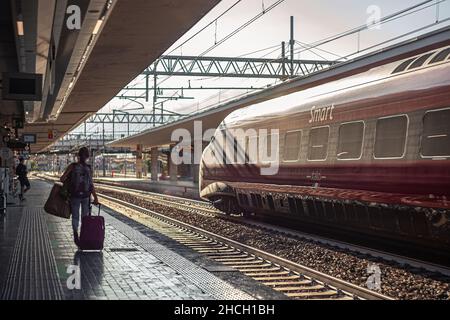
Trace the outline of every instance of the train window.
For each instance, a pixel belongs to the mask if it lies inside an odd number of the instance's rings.
[[[379,119],[376,125],[376,131],[375,144],[374,157],[378,159],[395,158],[402,158],[405,152],[407,131],[408,127],[408,120],[407,116],[396,116],[394,117]]]
[[[421,146],[421,155],[424,157],[450,157],[450,109],[437,111],[425,113],[423,125],[424,125]]]
[[[357,122],[342,124],[339,129],[338,145],[337,152],[337,160],[356,160],[361,158],[362,154],[362,149],[364,136],[364,132],[365,126],[363,121]]]
[[[296,131],[292,132],[287,132],[285,136],[284,151],[284,161],[292,161],[294,162],[299,160],[301,141],[302,136],[302,132],[300,131]]]
[[[408,67],[416,58],[412,58],[400,64],[393,72],[393,74],[398,73],[405,71]]]
[[[430,63],[435,63],[443,61],[450,55],[450,47],[441,51],[432,59]]]
[[[322,127],[316,128],[311,129],[309,138],[308,159],[310,161],[322,161],[326,160],[328,153],[328,147],[330,128],[328,127]]]
[[[423,55],[413,62],[409,68],[407,69],[412,69],[421,67],[429,57],[430,57],[436,52],[431,52],[433,53],[428,53],[424,55]]]

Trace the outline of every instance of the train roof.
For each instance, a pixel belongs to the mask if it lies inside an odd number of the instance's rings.
[[[283,117],[310,110],[312,106],[322,107],[334,104],[336,108],[342,103],[379,96],[380,91],[372,89],[383,87],[383,95],[391,94],[404,91],[417,90],[444,84],[450,85],[450,63],[450,46],[442,48],[377,67],[366,72],[297,92],[249,106],[235,111],[226,118],[219,127],[219,129],[234,127],[238,126],[242,123],[257,122],[262,121],[268,118]],[[434,80],[418,81],[417,76],[434,72],[439,73]],[[444,69],[446,72],[435,72]],[[396,84],[392,85],[393,80]]]

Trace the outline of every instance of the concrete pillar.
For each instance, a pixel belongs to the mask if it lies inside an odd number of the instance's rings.
[[[106,160],[104,152],[102,155],[102,165],[103,177],[106,177]]]
[[[195,183],[199,183],[199,177],[200,169],[200,165],[196,164],[193,164],[193,182]]]
[[[199,166],[196,162],[195,151],[196,153],[195,146],[197,144],[193,143],[191,147],[191,160],[190,171],[193,178],[193,182],[196,183],[198,183],[199,177],[198,178],[199,170]]]
[[[157,147],[153,147],[152,149],[151,147],[151,180],[154,181],[158,181],[158,177],[159,165],[158,161],[159,155],[159,151]]]
[[[171,155],[173,150],[175,147],[175,145],[171,145],[170,148],[170,152],[168,157],[169,169],[170,181],[177,181],[178,179],[178,167],[177,165],[173,163]]]
[[[196,141],[192,146],[192,168],[193,182],[198,184],[199,180],[200,166],[201,159],[201,155],[208,144],[208,143],[201,140],[199,141]],[[201,148],[201,150],[197,150],[194,148]],[[197,152],[197,158],[195,155]]]
[[[142,156],[143,160],[142,159],[143,163],[143,167],[142,172],[143,178],[147,178],[148,171],[147,162],[147,156],[144,152],[143,154],[143,158]]]
[[[136,178],[140,179],[142,178],[143,166],[142,149],[143,147],[140,143],[136,148]]]

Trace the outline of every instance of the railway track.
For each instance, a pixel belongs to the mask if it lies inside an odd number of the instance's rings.
[[[337,240],[311,234],[286,228],[250,219],[243,219],[239,216],[227,216],[207,202],[178,197],[177,196],[165,195],[123,187],[100,183],[96,183],[97,187],[101,189],[113,192],[122,191],[134,196],[137,196],[152,203],[173,208],[187,212],[212,217],[216,217],[233,222],[243,224],[249,226],[261,228],[268,231],[277,233],[302,240],[306,240],[329,246],[336,249],[345,250],[350,253],[364,255],[374,258],[381,259],[387,262],[393,262],[406,267],[426,270],[426,271],[450,277],[450,268],[436,264],[374,249]],[[48,180],[55,181],[56,179],[47,175],[43,177]]]
[[[103,204],[108,207],[119,212],[132,211],[130,217],[175,240],[180,243],[217,262],[236,270],[273,289],[284,294],[289,298],[296,299],[330,299],[337,300],[370,299],[383,300],[392,298],[325,274],[312,269],[276,256],[267,252],[254,248],[208,231],[125,201],[98,192]]]
[[[229,243],[225,237],[223,242],[217,233],[236,239],[244,239],[235,236],[230,233],[214,232],[215,229],[184,218],[183,211],[193,216],[203,216],[214,224],[220,225],[221,220],[234,224],[238,231],[241,224],[244,231],[246,226],[248,230],[260,230],[267,235],[267,242],[271,237],[278,238],[294,239],[302,243],[310,243],[319,247],[323,246],[337,253],[356,257],[363,260],[394,266],[398,269],[397,275],[389,275],[390,281],[399,285],[403,283],[401,279],[405,277],[404,269],[409,274],[411,289],[416,286],[416,277],[420,275],[430,279],[442,279],[446,284],[450,278],[450,270],[446,267],[419,260],[344,242],[298,231],[250,219],[244,219],[239,216],[226,216],[209,204],[201,201],[153,193],[122,187],[100,184],[96,184],[98,191],[107,193],[103,199],[110,197],[111,203],[117,206],[122,201],[122,209],[127,209],[126,205],[135,206],[136,211],[155,218],[155,210],[159,212],[159,221],[164,217],[171,224],[174,217],[179,225],[185,223],[179,220],[187,221],[191,225],[181,226],[183,232],[174,236],[176,240],[190,246],[217,261],[223,263],[227,266],[235,266],[237,270],[256,278],[260,281],[289,296],[299,294],[294,289],[307,284],[309,288],[314,287],[320,292],[326,292],[328,288],[334,288],[335,295],[330,294],[330,298],[347,299],[356,298],[373,299],[373,297],[354,294],[351,290],[344,290],[339,283],[333,286],[333,282],[316,277],[317,273],[305,266],[299,269],[297,264],[288,260],[293,259],[290,254],[282,254],[286,259],[274,256],[267,252],[261,251],[257,254],[251,249],[258,250],[254,248],[247,249],[246,245],[235,242]],[[339,271],[320,267],[319,269],[327,274],[339,276]],[[261,279],[255,276],[261,272],[252,272],[260,269],[272,274]],[[395,298],[400,298],[396,292],[397,288],[393,287],[389,290],[382,290],[387,294],[393,294]],[[261,249],[279,253],[278,249],[256,244]],[[349,281],[363,286],[362,281],[353,281],[354,277],[343,277]],[[201,226],[211,231],[203,230],[195,231],[193,224]],[[317,264],[308,262],[309,266],[315,269]],[[434,288],[429,279],[427,286]],[[54,182],[55,178],[43,177]],[[402,292],[408,291],[407,287],[403,287]],[[338,263],[338,268],[342,269],[342,263]],[[169,212],[179,212],[176,216]],[[294,260],[303,264],[303,260]],[[322,293],[322,298],[326,298],[326,294]],[[445,298],[440,292],[438,296]],[[167,226],[160,232],[167,230]],[[187,230],[194,230],[191,234]],[[446,294],[450,297],[450,291]],[[214,223],[216,217],[218,222]]]
[[[403,256],[385,252],[328,238],[286,228],[250,219],[243,219],[239,216],[227,216],[223,213],[207,203],[200,201],[177,197],[158,194],[126,188],[100,184],[101,189],[113,191],[123,191],[133,195],[139,196],[146,200],[156,204],[162,205],[192,213],[213,217],[219,216],[222,219],[254,227],[261,228],[265,230],[304,240],[312,241],[338,249],[342,249],[354,254],[361,254],[369,257],[381,259],[388,262],[392,262],[403,265],[410,268],[422,269],[433,273],[437,273],[446,276],[450,276],[450,269],[443,266]]]
[[[163,195],[155,193],[145,191],[141,191],[133,189],[96,183],[96,187],[102,190],[107,190],[115,192],[119,191],[123,191],[129,194],[137,196],[152,202],[160,205],[167,206],[189,212],[203,215],[213,217],[218,215],[223,216],[224,214],[219,210],[215,208],[210,204],[206,202],[173,196],[167,195]]]

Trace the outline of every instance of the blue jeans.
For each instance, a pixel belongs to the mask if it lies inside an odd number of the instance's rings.
[[[78,232],[80,220],[80,205],[81,207],[81,211],[82,217],[86,216],[89,214],[90,198],[88,197],[86,198],[72,198],[71,197],[70,202],[72,217],[72,226],[74,231]]]

